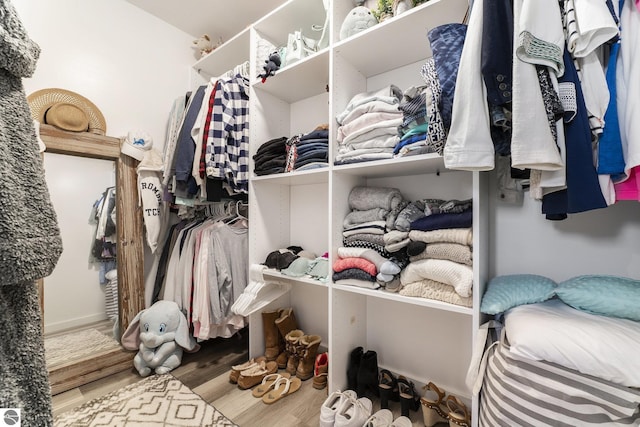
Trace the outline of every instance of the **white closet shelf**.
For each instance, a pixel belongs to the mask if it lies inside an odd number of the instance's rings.
[[[280,272],[276,270],[266,269],[268,270],[263,271],[263,276],[265,280],[274,281],[280,284],[292,285],[301,284],[307,284],[316,286],[327,287],[327,283],[324,283],[314,279],[307,277],[294,277],[285,275]]]
[[[328,183],[328,167],[324,168],[305,171],[283,173],[279,174],[267,175],[252,178],[252,183],[265,183],[283,185],[303,185]]]
[[[473,315],[473,310],[474,309],[425,298],[404,296],[397,293],[393,293],[378,289],[377,290],[347,285],[341,285],[333,284],[332,289],[338,290],[346,292],[364,295],[368,297],[383,299],[414,305],[426,307],[471,316]]]
[[[192,67],[198,72],[202,71],[209,77],[218,77],[235,67],[235,66],[243,63],[249,59],[250,33],[249,27],[232,38],[227,41],[210,53],[196,62]],[[213,39],[212,43],[217,43]]]
[[[320,33],[312,30],[313,25],[323,26],[326,14],[322,0],[290,0],[263,17],[254,24],[256,31],[276,46],[286,46],[287,42],[288,34],[300,29],[304,36],[316,39],[320,38]]]
[[[260,79],[253,82],[253,88],[267,92],[289,103],[299,101],[326,92],[329,81],[329,49],[325,49],[321,51],[293,63],[276,71],[275,75],[270,77],[263,84]],[[258,64],[258,73],[263,72],[262,68],[263,64]]]
[[[468,4],[468,0],[431,0],[408,11],[398,16],[384,21],[347,39],[335,43],[335,52],[349,62],[362,74],[366,77],[377,75],[424,59],[432,56],[430,45],[427,35],[428,31],[443,24],[454,22],[462,22],[465,16],[459,12],[466,9],[464,5]],[[419,32],[421,37],[414,36]],[[411,31],[406,30],[411,27]]]
[[[425,174],[449,172],[445,167],[443,157],[435,153],[414,156],[401,157],[393,159],[382,160],[334,166],[333,171],[339,173],[373,178],[375,177],[398,176],[407,176],[419,174]]]

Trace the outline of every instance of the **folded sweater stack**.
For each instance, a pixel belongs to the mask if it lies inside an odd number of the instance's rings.
[[[286,149],[287,137],[280,137],[268,141],[261,145],[253,157],[254,161],[254,173],[259,176],[281,173],[285,172],[286,160]]]
[[[472,211],[471,201],[427,199],[423,201],[426,215],[411,222],[408,238],[407,251],[410,256],[410,264],[401,272],[400,279],[402,287],[400,294],[407,296],[415,296],[438,300],[471,308],[473,279],[472,258]]]
[[[343,248],[338,248],[338,257],[334,262],[333,268],[334,272],[333,278],[336,283],[353,285],[377,289],[382,286],[393,288],[395,283],[399,284],[399,273],[408,260],[404,261],[401,257],[392,257],[385,248],[384,236],[387,231],[387,219],[391,212],[397,212],[399,206],[403,205],[404,199],[400,191],[394,188],[374,187],[354,187],[350,193],[348,200],[351,211],[347,215],[343,222]]]
[[[287,172],[295,170],[299,171],[312,169],[320,167],[326,167],[328,163],[328,129],[316,129],[306,134],[289,139],[286,144],[287,156],[287,160],[285,168]]]
[[[403,113],[397,108],[402,97],[402,91],[393,84],[379,90],[357,94],[350,101],[345,109],[335,118],[339,126],[337,133],[338,151],[334,164],[343,164],[392,158],[394,148],[399,141],[398,128],[403,123]]]

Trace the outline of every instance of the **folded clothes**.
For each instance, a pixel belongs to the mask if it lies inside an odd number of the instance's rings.
[[[328,139],[329,132],[328,129],[318,129],[305,134],[304,134],[300,137],[300,141],[303,141],[313,139]]]
[[[338,127],[337,132],[337,141],[340,142],[344,140],[349,136],[361,132],[365,129],[372,129],[375,127],[381,127],[380,125],[390,120],[398,121],[399,119],[398,125],[402,124],[402,113],[399,111],[391,113],[385,112],[377,112],[367,113],[362,115],[348,124],[343,125]]]
[[[376,100],[360,105],[352,110],[341,122],[337,122],[341,125],[346,125],[350,123],[364,114],[378,112],[387,112],[396,113],[399,111],[397,102],[393,102],[391,103],[380,100]]]
[[[316,157],[312,157],[301,160],[296,161],[294,169],[297,170],[309,164],[312,164],[323,163],[325,167],[326,167],[328,163],[328,159],[326,156],[322,158]]]
[[[347,258],[339,258],[335,260],[332,267],[334,272],[340,272],[349,269],[356,268],[364,271],[374,276],[379,272],[375,264],[368,260],[363,258],[355,257],[349,257]]]
[[[448,260],[462,264],[469,265],[473,264],[471,247],[467,245],[463,245],[455,243],[433,243],[427,244],[423,242],[413,242],[410,244],[421,244],[425,245],[424,250],[410,257],[410,261],[413,262],[423,259],[443,259]]]
[[[416,219],[410,225],[411,230],[429,231],[441,229],[454,229],[471,227],[473,222],[473,215],[472,211],[466,211],[461,213],[447,213],[435,214]]]
[[[420,200],[416,200],[409,203],[398,215],[395,222],[394,227],[395,229],[400,231],[407,232],[411,229],[410,227],[413,222],[425,216],[424,211],[424,204]]]
[[[394,275],[400,273],[401,270],[399,266],[388,259],[382,256],[377,252],[371,249],[356,247],[338,247],[337,253],[339,258],[363,258],[371,262],[375,265],[378,272],[389,275]]]
[[[388,210],[394,209],[403,199],[403,197],[399,190],[395,188],[378,187],[356,186],[351,191],[348,197],[348,201],[350,209],[365,210],[379,207]]]
[[[402,90],[398,87],[394,85],[390,85],[378,90],[368,92],[364,92],[357,94],[351,98],[344,111],[336,117],[337,122],[341,124],[348,115],[356,108],[369,102],[378,101],[386,102],[390,104],[394,104],[397,106],[402,98]]]
[[[277,157],[279,158],[274,158],[257,166],[254,170],[265,170],[270,169],[274,167],[284,167],[286,164],[286,159],[283,157]]]
[[[364,233],[359,233],[347,237],[343,237],[343,242],[351,242],[360,241],[367,242],[378,245],[384,247],[385,243],[384,240],[383,235],[378,234]]]
[[[372,275],[365,271],[357,268],[351,268],[338,272],[334,272],[332,277],[334,281],[342,280],[347,279],[354,279],[361,280],[369,282],[376,282],[376,276]]]
[[[413,135],[405,139],[401,139],[394,147],[394,154],[398,154],[404,148],[408,146],[419,142],[425,145],[426,143],[426,133],[420,133],[422,134]]]
[[[328,162],[326,161],[314,161],[301,165],[296,165],[294,168],[295,170],[300,171],[315,169],[328,167]]]
[[[461,213],[472,209],[472,199],[458,200],[426,199],[422,200],[425,205],[425,215],[428,215],[440,213]]]
[[[385,220],[388,213],[388,211],[382,208],[375,208],[363,211],[359,210],[354,210],[350,212],[346,216],[343,221],[343,228],[348,228],[352,226],[368,222],[369,221]]]
[[[348,237],[357,234],[381,234],[381,235],[385,233],[386,222],[382,220],[377,221],[371,221],[351,226],[343,230],[343,236]]]
[[[280,138],[275,138],[266,142],[259,147],[254,157],[259,156],[268,152],[277,152],[277,153],[285,151],[285,144],[288,138],[284,137],[278,137]]]
[[[384,245],[374,243],[367,241],[358,240],[354,241],[347,241],[343,240],[343,245],[346,247],[352,247],[365,248],[370,249],[375,251],[385,258],[388,258],[392,255],[385,249]],[[399,264],[395,260],[394,263]]]
[[[425,279],[433,280],[453,286],[458,294],[463,297],[470,297],[471,295],[473,280],[473,271],[471,267],[451,261],[435,259],[426,259],[409,263],[405,269],[401,272],[401,281],[403,285]]]
[[[393,154],[392,150],[388,152],[373,153],[369,154],[361,154],[345,156],[336,156],[336,160],[334,162],[335,165],[342,165],[358,163],[373,161],[378,160],[383,160],[392,159],[394,155]]]
[[[464,307],[472,307],[472,297],[463,297],[458,294],[452,286],[432,280],[426,279],[405,284],[399,292],[400,295],[414,297],[418,297],[440,301]]]
[[[284,165],[279,167],[274,167],[269,169],[263,170],[257,170],[253,172],[258,176],[261,176],[268,175],[284,173],[285,171]]]
[[[413,230],[409,232],[409,238],[412,240],[425,242],[426,244],[440,242],[457,243],[471,246],[473,242],[472,228],[462,228],[460,229],[442,229],[430,231],[425,231]]]
[[[337,285],[344,285],[353,286],[372,289],[378,289],[382,286],[376,282],[372,282],[367,280],[359,280],[355,278],[339,279],[334,279],[334,283]],[[338,273],[341,274],[343,273]]]

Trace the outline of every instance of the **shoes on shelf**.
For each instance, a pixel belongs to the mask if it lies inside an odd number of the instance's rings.
[[[401,405],[401,412],[402,416],[409,417],[410,410],[417,411],[420,405],[420,397],[416,391],[414,385],[414,383],[408,380],[404,376],[400,376],[397,381],[398,383],[400,403]]]
[[[379,377],[379,390],[381,406],[382,409],[389,409],[389,401],[399,401],[399,391],[397,379],[391,372],[385,369],[381,369]]]
[[[316,389],[323,389],[327,386],[328,370],[328,353],[326,352],[317,355],[315,361],[314,368],[313,387]]]
[[[362,347],[357,347],[350,352],[349,360],[347,370],[347,386],[349,390],[356,390],[357,386],[357,377],[362,357],[364,352]]]
[[[359,397],[364,397],[367,391],[369,391],[377,397],[379,393],[378,389],[379,385],[378,378],[379,376],[377,358],[377,352],[368,349],[362,356],[358,370],[356,384],[356,392]]]
[[[388,409],[383,408],[371,415],[366,421],[363,427],[389,427],[393,421],[393,416],[392,412]]]
[[[252,358],[248,361],[241,364],[232,366],[232,368],[229,374],[229,382],[236,384],[241,372],[241,371],[257,366],[261,362],[266,362],[266,358],[263,356],[256,358]]]
[[[357,394],[352,390],[347,390],[343,392],[339,391],[332,392],[323,403],[320,410],[320,416],[319,427],[333,427],[335,422],[335,418],[338,411],[349,399],[357,400]]]
[[[295,374],[299,378],[303,381],[306,381],[314,376],[314,366],[318,348],[322,340],[322,338],[318,335],[303,335],[300,339],[298,349],[299,362]]]
[[[251,368],[241,371],[237,381],[238,387],[241,389],[249,389],[262,382],[265,376],[277,372],[277,365],[275,361],[264,362],[264,361]]]
[[[409,417],[403,416],[401,416],[397,418],[388,426],[391,427],[412,427],[412,422]]]
[[[423,387],[425,393],[423,397],[421,397],[421,401],[423,412],[423,419],[425,427],[432,427],[436,424],[442,422],[448,422],[449,419],[448,414],[449,411],[445,405],[445,392],[431,382]]]
[[[446,404],[448,411],[448,415],[449,423],[450,427],[470,427],[471,423],[471,417],[466,405],[455,396],[453,395],[449,395],[446,400]]]
[[[365,397],[355,399],[351,398],[347,399],[346,401],[336,413],[334,427],[362,427],[372,413],[372,401]]]

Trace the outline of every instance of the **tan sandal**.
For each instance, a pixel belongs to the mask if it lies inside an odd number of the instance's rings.
[[[440,422],[447,422],[449,419],[447,409],[444,407],[445,403],[445,392],[437,387],[436,385],[430,382],[422,388],[427,393],[434,392],[438,399],[434,400],[430,399],[425,396],[421,397],[421,403],[423,407],[423,419],[425,427],[431,427]]]
[[[265,362],[263,361],[256,366],[250,368],[241,372],[237,382],[239,389],[248,389],[260,383],[266,375],[271,374],[277,372],[277,363],[274,361]]]
[[[252,358],[248,361],[241,364],[232,366],[232,368],[229,374],[229,382],[236,384],[240,375],[241,371],[249,369],[256,366],[261,362],[267,359],[263,356],[256,358]]]
[[[449,416],[449,423],[450,427],[470,427],[471,423],[471,417],[466,405],[455,396],[449,395],[446,400],[446,404],[449,411],[448,418]]]
[[[302,382],[299,378],[295,377],[290,379],[286,378],[281,378],[274,384],[273,389],[263,396],[262,399],[265,404],[271,404],[289,395],[294,393],[300,389]]]
[[[282,374],[275,373],[266,375],[262,380],[262,381],[258,386],[253,389],[252,394],[254,397],[259,398],[268,392],[280,378],[290,378],[290,374],[286,372]]]

